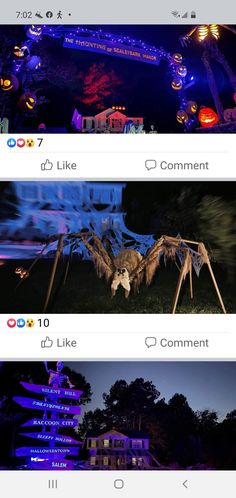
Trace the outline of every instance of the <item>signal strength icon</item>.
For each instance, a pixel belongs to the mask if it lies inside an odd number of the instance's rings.
[[[184,19],[188,18],[188,12],[185,12],[182,16],[183,20]]]

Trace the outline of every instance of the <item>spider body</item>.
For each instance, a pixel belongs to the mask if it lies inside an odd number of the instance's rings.
[[[114,270],[111,286],[112,297],[113,295],[114,297],[119,286],[122,286],[125,290],[125,297],[128,299],[131,288],[130,276],[131,274],[139,264],[143,258],[139,252],[131,249],[126,249],[128,250],[123,250],[117,255],[113,258]],[[143,271],[134,279],[134,291],[139,293],[139,288],[143,279]]]

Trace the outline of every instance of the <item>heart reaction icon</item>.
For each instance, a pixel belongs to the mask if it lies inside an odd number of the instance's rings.
[[[16,320],[14,318],[10,318],[9,320],[8,318],[7,325],[9,328],[14,328],[16,325]]]
[[[23,138],[19,138],[18,140],[17,138],[17,146],[21,148],[25,146],[25,140]]]

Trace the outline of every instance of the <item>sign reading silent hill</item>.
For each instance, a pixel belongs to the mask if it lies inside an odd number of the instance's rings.
[[[70,389],[56,388],[52,388],[54,387],[40,385],[32,384],[24,382],[21,382],[21,385],[26,389],[31,392],[33,392],[39,394],[47,395],[51,397],[56,397],[72,399],[78,400],[81,396],[83,393],[82,391]]]
[[[67,48],[71,48],[104,54],[113,56],[120,57],[151,64],[158,65],[160,61],[160,56],[158,50],[152,52],[143,48],[135,46],[125,45],[125,43],[119,43],[116,39],[112,40],[102,39],[101,40],[91,37],[81,37],[72,34],[65,37],[64,41],[63,46]]]

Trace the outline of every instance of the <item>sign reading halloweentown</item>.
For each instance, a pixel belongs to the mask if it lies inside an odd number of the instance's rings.
[[[125,45],[125,43],[120,43],[116,40],[111,40],[103,39],[99,40],[92,37],[81,37],[72,34],[65,37],[64,41],[63,46],[67,48],[71,48],[104,54],[113,56],[120,57],[151,64],[158,65],[160,61],[159,53],[157,50],[152,52],[149,50],[135,46]]]

